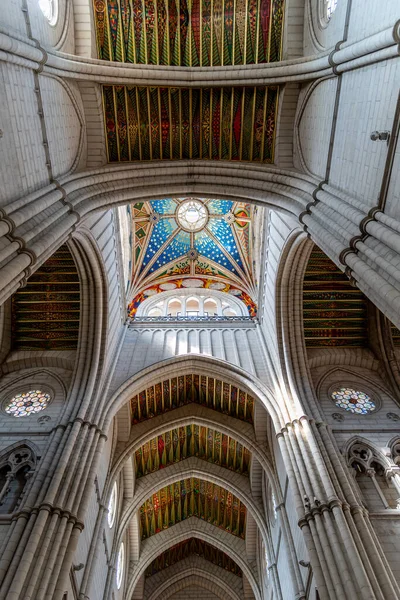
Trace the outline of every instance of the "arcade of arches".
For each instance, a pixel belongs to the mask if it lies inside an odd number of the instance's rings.
[[[400,600],[400,226],[399,161],[400,2],[396,0],[8,0],[0,14],[0,600]]]

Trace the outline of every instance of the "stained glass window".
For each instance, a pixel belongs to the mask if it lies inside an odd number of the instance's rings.
[[[193,199],[181,203],[177,211],[177,221],[185,230],[194,232],[202,229],[206,224],[208,220],[208,211],[204,204],[198,200]]]
[[[47,393],[40,390],[31,390],[19,393],[14,396],[4,409],[9,414],[15,417],[21,417],[28,416],[31,414],[37,413],[45,409],[50,401],[50,394]]]
[[[108,506],[108,524],[110,528],[113,526],[115,518],[116,513],[117,495],[117,486],[115,482],[114,484]]]
[[[361,414],[367,414],[377,409],[376,406],[368,394],[364,392],[345,387],[342,387],[332,393],[332,398],[337,406],[346,410],[352,413]]]
[[[116,573],[116,577],[117,589],[120,589],[122,581],[124,568],[124,561],[125,557],[124,552],[124,545],[125,544],[121,543],[118,554],[117,560]]]

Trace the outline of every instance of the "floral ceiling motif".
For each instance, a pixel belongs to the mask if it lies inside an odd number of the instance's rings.
[[[150,497],[141,507],[139,513],[140,518],[141,540],[145,539],[186,519],[194,516],[206,521],[234,535],[244,539],[245,535],[246,513],[246,506],[235,496],[224,488],[213,483],[195,478],[189,478],[174,483],[161,489]]]
[[[131,400],[131,407],[132,423],[134,424],[187,404],[196,403],[253,424],[254,398],[235,386],[214,378],[196,375],[183,375],[165,380],[135,395]]]
[[[252,205],[226,200],[191,198],[166,198],[158,200],[137,203],[131,207],[133,238],[133,260],[132,301],[129,308],[130,315],[134,316],[139,305],[146,298],[159,292],[182,288],[206,288],[227,292],[243,300],[248,307],[250,315],[254,316],[256,312],[254,300],[256,294],[254,280],[252,248]]]
[[[250,64],[272,62],[281,60],[284,0],[99,0],[93,0],[98,53],[100,59],[127,63],[184,66],[216,66]]]
[[[238,160],[268,163],[273,162],[276,118],[278,102],[278,87],[272,86],[221,88],[177,88],[141,87],[118,85],[103,86],[103,96],[108,162],[191,159],[214,160]]]

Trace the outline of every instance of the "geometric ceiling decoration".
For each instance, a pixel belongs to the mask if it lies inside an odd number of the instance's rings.
[[[278,86],[265,87],[179,88],[141,87],[117,85],[103,87],[108,162],[125,161],[135,161],[193,159],[237,160],[273,163],[276,114],[278,101]]]
[[[194,516],[206,521],[234,535],[244,539],[245,535],[246,515],[246,508],[237,497],[223,488],[213,483],[195,478],[189,478],[174,483],[161,489],[144,502],[139,511],[141,535],[142,540],[150,537],[186,519]]]
[[[361,347],[368,345],[367,312],[367,304],[365,296],[358,288],[352,286],[348,278],[318,247],[314,246],[309,259],[303,282],[303,315],[305,342],[307,348],[324,347]]]
[[[97,36],[98,57],[105,60],[141,64],[187,66],[218,66],[263,63],[281,60],[283,12],[283,0],[238,0],[231,2],[220,0],[130,0],[94,0],[95,27]]]
[[[197,198],[167,198],[158,200],[141,202],[132,205],[133,257],[132,295],[134,299],[129,308],[130,316],[134,316],[141,301],[152,294],[181,287],[204,287],[227,292],[240,298],[248,306],[251,317],[256,313],[256,307],[251,298],[255,296],[252,248],[252,208],[251,204],[224,200]]]
[[[154,438],[139,448],[135,454],[136,478],[138,478],[195,455],[199,458],[226,468],[244,475],[249,475],[249,471],[251,455],[248,449],[227,435],[209,428],[192,424],[174,429]]]
[[[79,333],[80,311],[80,282],[76,266],[68,246],[64,244],[34,273],[29,277],[26,286],[17,291],[12,298],[12,328],[13,350],[68,350],[77,348]]]
[[[190,538],[179,543],[173,546],[158,556],[147,568],[144,576],[149,577],[193,555],[201,557],[241,578],[242,576],[242,570],[230,557],[220,550],[208,543],[196,538]]]
[[[131,400],[132,423],[134,424],[191,403],[199,404],[230,416],[253,424],[254,400],[249,394],[232,385],[213,378],[202,375],[182,375],[164,381],[148,388],[135,396]]]

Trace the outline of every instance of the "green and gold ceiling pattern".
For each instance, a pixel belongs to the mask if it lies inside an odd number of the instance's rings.
[[[26,286],[15,293],[12,299],[12,330],[13,348],[17,350],[65,350],[76,349],[78,341],[80,316],[80,285],[78,273],[72,256],[67,245],[63,245],[33,274],[29,278]]]
[[[214,378],[195,375],[184,375],[165,380],[141,392],[131,399],[131,411],[133,424],[153,417],[187,404],[196,403],[253,424],[254,399],[248,394],[235,386]]]
[[[284,0],[93,0],[98,57],[103,60],[141,64],[184,66],[214,66],[252,64],[279,61],[281,57]]]
[[[136,479],[193,456],[242,474],[249,475],[251,454],[243,445],[221,432],[205,427],[192,424],[174,429],[154,438],[139,448],[135,454]]]
[[[367,304],[363,293],[357,288],[353,287],[346,276],[316,245],[310,256],[303,282],[303,313],[304,329],[306,346],[310,348],[317,347],[331,347],[335,346],[346,347],[364,346],[368,343],[367,322]]]
[[[132,255],[133,271],[132,290],[133,300],[129,307],[129,316],[134,317],[141,302],[153,294],[174,289],[192,287],[225,291],[243,301],[247,307],[251,316],[256,316],[256,306],[250,295],[255,296],[252,251],[252,220],[253,208],[250,204],[223,200],[199,198],[194,199],[180,198],[165,198],[163,199],[137,203],[131,207],[133,240]],[[180,221],[179,211],[193,205],[192,215],[194,219],[200,218],[196,210],[203,211],[200,226],[190,230]]]
[[[210,482],[192,478],[188,478],[167,486],[161,489],[150,497],[141,507],[139,513],[140,518],[141,540],[145,539],[186,519],[194,516],[206,521],[234,535],[244,539],[245,535],[246,515],[246,508],[237,497],[223,488]]]
[[[239,577],[242,577],[242,571],[238,565],[226,554],[205,541],[195,538],[190,538],[179,543],[173,546],[158,556],[147,568],[144,576],[149,577],[156,574],[165,569],[191,556],[198,556],[230,572]]]
[[[178,88],[141,87],[116,85],[103,87],[107,151],[109,162],[190,159],[236,160],[273,163],[276,115],[278,100],[278,88],[273,86],[267,87],[234,87],[194,89]]]

